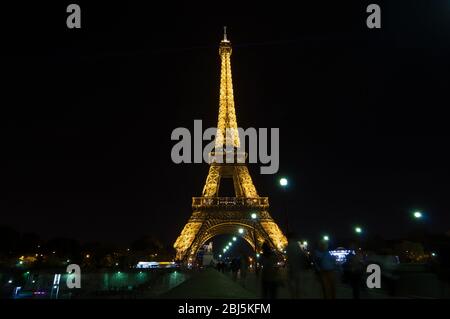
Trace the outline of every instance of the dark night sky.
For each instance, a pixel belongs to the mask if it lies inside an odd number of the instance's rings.
[[[207,164],[175,165],[170,161],[171,131],[180,126],[193,128],[193,119],[203,119],[205,125],[216,126],[220,70],[218,48],[223,25],[227,25],[233,46],[232,64],[238,124],[243,127],[279,127],[281,136],[281,161],[279,175],[259,175],[258,166],[251,166],[251,172],[259,194],[270,196],[272,216],[284,227],[283,206],[286,202],[291,227],[307,237],[316,236],[324,231],[333,236],[345,236],[355,222],[364,225],[369,233],[392,237],[406,233],[412,226],[408,213],[418,208],[429,214],[428,226],[440,232],[450,230],[448,93],[450,85],[450,3],[443,1],[404,1],[378,2],[382,7],[382,30],[368,30],[365,25],[367,1],[329,3],[317,1],[315,5],[279,5],[275,8],[260,2],[245,6],[230,3],[228,8],[215,8],[210,5],[174,5],[164,7],[134,3],[93,5],[82,1],[82,30],[68,30],[65,25],[67,3],[4,8],[0,27],[2,84],[1,89],[2,183],[4,187],[0,200],[1,222],[22,231],[34,231],[45,237],[68,236],[84,240],[128,241],[141,235],[154,234],[172,243],[191,214],[191,196],[200,196],[208,169]],[[288,176],[292,183],[286,195],[280,192],[277,181],[282,174]]]

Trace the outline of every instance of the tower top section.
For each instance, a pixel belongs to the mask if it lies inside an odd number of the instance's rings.
[[[219,52],[219,53],[222,59],[223,58],[223,54],[226,54],[231,55],[232,50],[231,46],[231,42],[228,39],[227,31],[227,27],[225,25],[224,27],[224,34],[223,38],[220,43]]]
[[[222,41],[223,42],[229,42],[227,38],[227,28],[228,27],[224,26],[224,37]]]
[[[224,26],[224,37],[219,46],[219,53],[221,60],[220,96],[219,103],[219,112],[217,130],[215,142],[215,149],[217,150],[229,147],[235,148],[239,148],[240,144],[235,109],[233,89],[231,66],[231,56],[232,50],[231,43],[227,37],[227,30]]]

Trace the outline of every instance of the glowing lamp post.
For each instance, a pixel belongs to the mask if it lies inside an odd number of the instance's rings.
[[[413,217],[416,219],[421,219],[423,216],[422,212],[418,211],[416,211],[413,213]]]
[[[287,179],[283,177],[284,178],[282,178],[279,180],[280,186],[285,187],[288,185],[288,181]]]
[[[258,273],[257,260],[257,252],[258,246],[257,248],[256,231],[256,223],[258,216],[256,213],[252,213],[251,216],[251,218],[253,222],[253,234],[254,252],[254,265],[255,273]]]
[[[283,177],[279,179],[279,185],[280,185],[282,189],[286,190],[288,185],[288,182],[287,178]],[[284,210],[286,222],[286,231],[289,232],[289,228],[288,215],[286,202],[287,202],[285,198],[284,203],[285,205]]]

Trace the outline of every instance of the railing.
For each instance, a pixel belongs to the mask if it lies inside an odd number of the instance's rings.
[[[247,198],[239,197],[193,197],[192,206],[193,208],[210,207],[253,207],[266,208],[269,206],[268,197]]]

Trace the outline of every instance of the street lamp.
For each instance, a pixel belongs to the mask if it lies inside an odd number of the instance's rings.
[[[233,241],[236,241],[238,239],[235,237],[233,237]]]
[[[420,211],[415,211],[413,214],[414,218],[419,219],[420,219],[424,216],[423,215]]]
[[[324,241],[329,241],[329,236],[328,235],[324,235],[323,238]]]
[[[280,178],[279,182],[282,187],[286,187],[288,185],[288,181],[287,179],[283,177],[284,178]]]
[[[244,229],[243,228],[239,228],[238,230],[239,234],[243,234],[244,233]]]
[[[287,202],[285,198],[284,203],[284,210],[286,222],[286,231],[289,232],[288,211],[287,213]],[[288,185],[288,181],[287,178],[283,177],[279,179],[279,182],[280,186],[284,189],[286,189]]]
[[[362,232],[362,228],[358,226],[356,228],[355,226],[355,231],[357,234],[361,234]]]
[[[258,273],[257,264],[257,252],[258,246],[257,248],[256,231],[256,223],[258,215],[256,213],[252,213],[251,216],[251,218],[253,222],[253,227],[252,231],[254,247],[254,256],[255,256],[254,260],[255,266],[254,264],[255,273]]]

